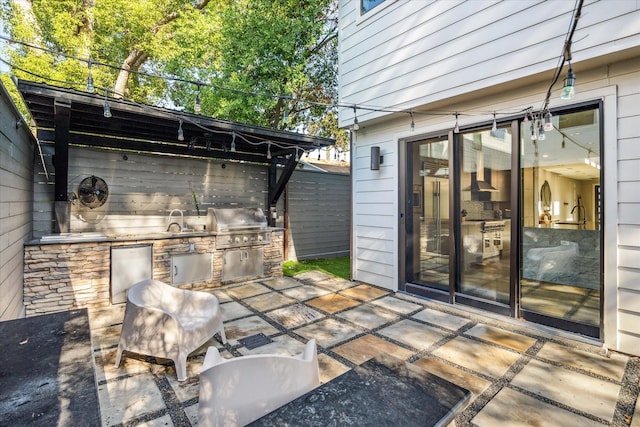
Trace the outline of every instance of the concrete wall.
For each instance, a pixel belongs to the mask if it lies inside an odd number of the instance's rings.
[[[0,320],[11,320],[24,315],[23,298],[23,243],[32,237],[33,168],[35,144],[35,140],[29,130],[23,123],[16,125],[21,116],[8,94],[4,86],[0,83]]]

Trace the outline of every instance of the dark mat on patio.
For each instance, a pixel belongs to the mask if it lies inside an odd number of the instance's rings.
[[[0,323],[0,424],[10,426],[53,426],[57,425],[80,426],[100,426],[100,412],[92,362],[90,332],[87,311],[83,309],[8,321]]]

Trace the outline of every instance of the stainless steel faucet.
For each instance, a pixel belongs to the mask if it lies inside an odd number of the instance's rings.
[[[168,219],[168,224],[167,231],[169,231],[172,225],[177,225],[179,228],[179,232],[183,232],[182,231],[184,227],[184,218],[183,211],[179,209],[173,209],[170,213]],[[179,223],[174,221],[172,223],[172,217],[175,211],[180,213],[180,221]]]
[[[577,208],[578,209],[577,214],[577,221],[575,222],[582,222],[582,224],[586,224],[586,210],[584,206],[582,205],[582,201],[580,196],[578,196],[577,205],[576,205],[572,208],[571,212],[572,216],[574,212]]]

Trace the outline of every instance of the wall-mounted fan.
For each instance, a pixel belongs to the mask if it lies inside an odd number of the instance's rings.
[[[101,178],[94,176],[90,176],[81,181],[78,188],[78,199],[83,205],[93,209],[102,206],[106,202],[108,195],[108,187],[105,181]]]

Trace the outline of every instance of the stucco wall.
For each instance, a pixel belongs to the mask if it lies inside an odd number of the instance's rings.
[[[4,87],[0,83],[0,320],[9,320],[23,316],[23,243],[31,238],[32,232],[31,218],[32,214],[33,169],[35,140],[22,121],[16,126],[21,117]]]

